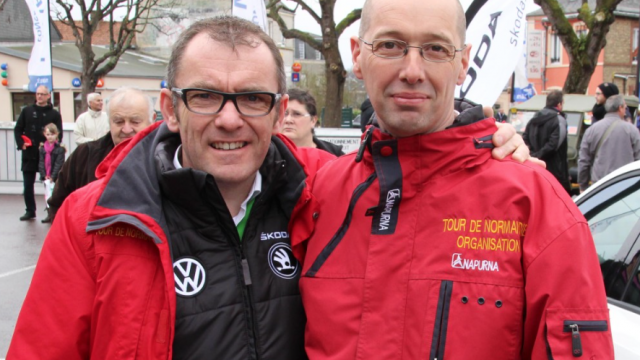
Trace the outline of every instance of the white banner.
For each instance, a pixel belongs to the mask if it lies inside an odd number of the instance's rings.
[[[538,79],[542,78],[542,72],[544,57],[544,32],[541,30],[532,30],[528,32],[527,39],[527,71],[528,77]]]
[[[52,80],[51,55],[49,13],[49,5],[47,0],[25,0],[28,6],[32,17],[33,23],[34,42],[30,59],[28,63],[29,91],[36,92],[37,87],[41,85],[47,86],[50,93],[53,89]]]
[[[527,41],[523,41],[523,46],[522,53],[514,72],[513,101],[516,102],[523,102],[527,100],[535,95],[535,89],[532,83],[529,83],[528,79],[527,68],[527,61],[528,57],[527,52]]]
[[[456,88],[456,97],[467,99],[483,105],[491,106],[498,98],[507,83],[523,53],[522,45],[525,38],[526,20],[526,0],[487,0],[485,4],[480,8],[467,28],[467,36],[466,43],[471,45],[470,60],[468,73],[463,85]]]
[[[233,0],[232,15],[238,17],[248,20],[261,27],[263,31],[268,32],[267,29],[266,8],[263,0]]]

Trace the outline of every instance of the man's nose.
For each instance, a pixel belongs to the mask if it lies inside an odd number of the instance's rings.
[[[242,116],[238,111],[232,101],[227,101],[219,113],[215,115],[214,124],[218,127],[225,129],[227,131],[232,131],[241,127],[244,123]]]
[[[400,79],[410,84],[414,84],[419,83],[424,81],[427,62],[422,56],[420,49],[410,48],[406,55],[403,59],[403,67],[400,73]]]

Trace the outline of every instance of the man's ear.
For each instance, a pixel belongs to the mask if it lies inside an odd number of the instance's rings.
[[[284,94],[281,98],[279,102],[278,109],[278,116],[275,121],[272,130],[272,134],[274,135],[280,132],[280,129],[282,129],[282,127],[285,115],[285,112],[288,107],[289,96],[288,94]]]
[[[351,49],[352,55],[353,68],[352,69],[354,74],[358,79],[362,79],[362,74],[360,65],[358,61],[361,53],[361,46],[359,38],[357,36],[353,36],[350,40]]]
[[[460,54],[461,54],[461,62],[462,66],[458,75],[457,80],[457,85],[459,86],[463,84],[466,78],[469,65],[470,53],[472,46],[471,44],[467,44]]]
[[[164,118],[170,131],[177,133],[179,132],[179,122],[176,115],[176,110],[173,105],[172,92],[166,88],[162,88],[160,95],[160,108]]]

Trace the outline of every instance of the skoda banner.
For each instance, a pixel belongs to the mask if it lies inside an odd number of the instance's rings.
[[[266,8],[263,0],[233,0],[232,15],[241,18],[248,20],[261,27],[263,31],[267,32]]]
[[[483,105],[491,106],[498,98],[507,83],[523,53],[523,43],[525,39],[526,19],[526,0],[474,0],[466,11],[467,20],[466,43],[471,45],[468,73],[464,83],[456,88],[455,96],[467,99]]]
[[[28,63],[29,87],[29,91],[36,92],[37,87],[41,85],[47,86],[50,92],[53,90],[52,83],[51,54],[49,28],[50,30],[49,19],[49,6],[48,1],[42,0],[26,0],[32,17],[33,23],[34,42],[30,59]]]

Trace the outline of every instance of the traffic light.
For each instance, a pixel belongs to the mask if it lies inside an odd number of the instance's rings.
[[[0,76],[2,78],[1,82],[3,86],[8,86],[8,71],[7,73],[8,64],[6,63],[4,63],[0,65],[0,71],[1,69]]]

